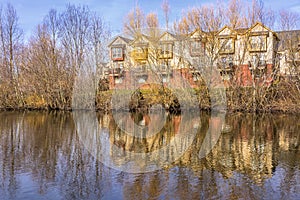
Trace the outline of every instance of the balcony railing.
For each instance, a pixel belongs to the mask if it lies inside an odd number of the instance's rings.
[[[173,57],[173,52],[171,51],[164,51],[160,50],[159,53],[159,59],[172,59]]]
[[[195,74],[200,74],[201,73],[201,69],[200,71],[199,67],[191,67],[190,69],[190,73]]]
[[[131,71],[133,71],[135,76],[142,76],[147,75],[148,71],[147,73],[147,68],[144,66],[140,67],[136,67],[132,69],[134,70]]]
[[[136,49],[132,51],[131,52],[131,56],[134,60],[138,61],[147,60],[148,58],[148,49]]]
[[[163,75],[172,74],[172,69],[168,68],[170,67],[165,66],[161,66],[157,68],[156,69],[156,73],[161,74]]]
[[[250,62],[249,60],[249,69],[252,75],[257,78],[261,77],[266,72],[267,66],[266,61],[264,60],[260,60],[258,61],[254,61]]]
[[[226,61],[224,62],[222,61],[217,63],[217,67],[220,72],[233,72],[235,68],[236,65],[235,65],[233,61]]]
[[[113,68],[109,70],[109,75],[112,76],[122,76],[123,74],[123,69],[119,68]]]

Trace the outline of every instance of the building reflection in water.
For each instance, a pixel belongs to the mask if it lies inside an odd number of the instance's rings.
[[[0,112],[0,196],[6,199],[41,198],[92,199],[117,199],[121,198],[134,199],[148,198],[175,199],[204,198],[242,198],[250,199],[273,198],[282,198],[286,199],[299,198],[300,194],[300,156],[299,152],[300,132],[299,116],[280,114],[273,115],[231,114],[226,117],[226,122],[231,128],[231,132],[223,133],[210,153],[204,158],[200,159],[198,154],[205,136],[209,127],[208,123],[213,120],[208,113],[200,113],[201,124],[193,124],[193,119],[184,122],[182,128],[196,127],[198,131],[190,146],[180,159],[160,170],[148,173],[134,174],[126,173],[109,168],[97,160],[84,146],[79,139],[71,113],[67,112]],[[111,114],[97,114],[98,126],[107,128],[97,134],[106,134],[110,144],[101,144],[109,147],[116,146],[123,149],[125,154],[127,151],[138,152],[150,152],[160,148],[167,144],[176,136],[181,119],[180,115],[167,115],[165,124],[160,132],[150,137],[138,138],[124,133],[116,124]],[[156,121],[154,116],[147,120],[147,116],[137,114],[131,116],[133,120],[146,128],[149,120]],[[126,161],[122,159],[122,155],[113,155],[115,151],[110,151],[115,163],[120,165]],[[188,144],[188,141],[181,141],[181,145]],[[165,152],[171,157],[173,152]]]

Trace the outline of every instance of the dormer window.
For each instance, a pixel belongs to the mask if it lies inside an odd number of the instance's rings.
[[[191,56],[201,56],[199,55],[203,54],[204,50],[204,43],[200,40],[194,40],[190,42],[190,52]]]
[[[233,54],[235,51],[235,42],[234,38],[227,37],[229,38],[219,38],[219,49],[220,47],[219,52],[221,54]]]
[[[164,59],[171,59],[173,56],[173,43],[169,42],[171,43],[164,43],[160,44],[160,51],[159,58]]]
[[[112,47],[111,50],[111,56],[112,60],[117,61],[123,61],[124,59],[124,52],[123,47]]]

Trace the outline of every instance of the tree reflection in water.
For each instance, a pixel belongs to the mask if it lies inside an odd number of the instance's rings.
[[[257,115],[236,113],[226,116],[226,124],[231,125],[231,132],[222,134],[217,143],[209,154],[204,158],[200,159],[198,154],[208,128],[208,123],[211,119],[209,113],[201,113],[201,123],[198,128],[197,134],[190,147],[181,158],[163,169],[149,173],[137,174],[126,173],[109,168],[104,165],[91,155],[79,141],[71,113],[67,112],[42,112],[0,112],[0,198],[5,199],[41,198],[70,199],[117,199],[124,198],[129,199],[156,198],[160,199],[221,198],[242,198],[251,199],[272,198],[295,199],[300,198],[300,156],[299,152],[300,130],[299,116],[282,114],[266,115]],[[170,141],[178,131],[178,123],[180,123],[180,115],[168,115],[163,129],[152,137],[138,138],[125,134],[118,128],[111,115],[102,114],[98,113],[98,122],[100,127],[108,127],[109,141],[113,144],[123,148],[128,151],[147,152],[160,148]],[[147,129],[147,116],[131,116]],[[193,119],[186,123],[186,127],[191,126]],[[171,156],[173,152],[164,152]],[[123,162],[120,155],[118,162]],[[183,146],[186,141],[182,141]],[[155,120],[152,116],[151,120]]]

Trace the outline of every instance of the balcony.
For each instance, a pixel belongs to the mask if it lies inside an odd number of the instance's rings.
[[[262,61],[259,61],[257,68],[260,70],[265,70],[267,66],[266,61],[264,60],[260,60]]]
[[[132,52],[131,50],[131,57],[136,61],[143,61],[148,59],[148,49],[146,48],[140,48],[136,49],[135,48]]]
[[[236,66],[233,61],[221,61],[217,63],[217,67],[220,72],[223,73],[233,73],[235,69],[235,65]]]
[[[300,66],[300,49],[299,52],[294,53],[290,53],[290,54],[286,56],[286,62],[290,64],[292,66],[296,66],[296,67]]]
[[[109,76],[110,72],[110,69],[106,68],[105,70],[104,68],[104,76],[107,76],[105,77]]]
[[[221,76],[224,81],[228,81],[233,77],[236,67],[236,65],[231,57],[222,57],[217,64],[217,68],[219,71]]]
[[[171,69],[167,66],[163,66],[165,65],[161,66],[157,68],[156,69],[156,73],[163,75],[171,75],[172,73],[172,69]]]
[[[171,51],[166,51],[160,50],[159,55],[159,59],[172,59],[173,57],[173,52]]]
[[[173,42],[164,42],[160,44],[159,51],[159,59],[172,59],[173,57],[173,49],[174,45]]]
[[[251,63],[249,60],[249,69],[252,75],[257,78],[261,77],[266,71],[267,65],[265,60],[260,60],[254,59]]]
[[[113,76],[116,77],[124,75],[123,74],[123,69],[119,68],[113,68],[109,70],[109,76]]]
[[[135,76],[144,76],[148,75],[147,68],[144,66],[138,66],[140,67],[136,67],[131,71],[133,71]]]
[[[200,67],[191,67],[190,69],[190,73],[192,73],[194,75],[201,74],[201,72],[199,68]]]

